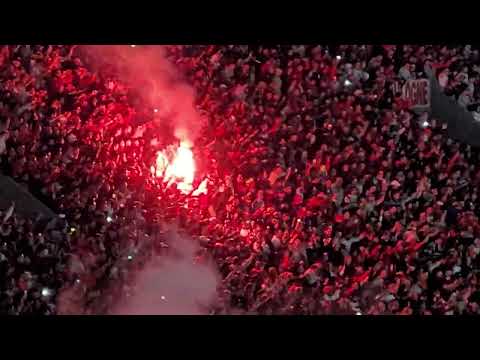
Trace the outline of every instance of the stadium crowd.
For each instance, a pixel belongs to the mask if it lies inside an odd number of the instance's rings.
[[[195,237],[215,260],[224,280],[213,312],[224,315],[236,311],[259,314],[480,314],[480,234],[478,189],[480,173],[478,149],[452,141],[437,120],[410,110],[397,89],[406,80],[424,77],[425,63],[435,68],[445,92],[471,111],[477,111],[480,56],[478,49],[468,46],[381,45],[307,46],[194,45],[166,47],[167,55],[197,92],[196,108],[208,120],[193,149],[209,181],[209,193],[194,198],[160,184],[150,171],[157,152],[171,142],[171,135],[156,132],[154,114],[140,106],[134,92],[107,70],[92,71],[76,46],[2,46],[0,53],[0,138],[1,172],[12,177],[60,215],[55,220],[25,219],[11,208],[0,214],[0,313],[106,313],[116,298],[130,291],[133,274],[151,254],[164,252],[162,233],[166,224],[175,220],[185,232]]]

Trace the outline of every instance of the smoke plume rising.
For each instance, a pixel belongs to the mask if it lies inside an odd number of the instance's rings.
[[[145,105],[156,109],[155,116],[163,121],[167,122],[173,126],[175,135],[179,140],[192,144],[195,140],[201,126],[201,118],[194,107],[195,95],[194,89],[183,80],[181,75],[172,63],[165,57],[165,47],[158,45],[141,45],[133,47],[126,45],[91,45],[83,46],[81,50],[88,56],[90,65],[97,67],[107,67],[114,68],[117,75],[122,81],[139,94]]]

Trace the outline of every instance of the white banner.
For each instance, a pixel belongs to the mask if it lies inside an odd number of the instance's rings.
[[[402,96],[404,100],[408,101],[411,105],[411,109],[420,110],[425,109],[430,107],[430,84],[429,80],[425,79],[419,79],[417,80],[408,80],[404,85],[402,91]]]

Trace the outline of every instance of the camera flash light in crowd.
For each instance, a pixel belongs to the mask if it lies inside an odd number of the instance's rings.
[[[154,111],[156,114],[158,111],[158,109],[155,108]]]
[[[339,55],[337,55],[336,58],[337,60],[341,60],[341,56]]]
[[[165,300],[166,298],[166,297],[162,295],[161,298],[161,300]]]
[[[424,127],[425,128],[429,126],[429,122],[425,120],[424,122],[423,120],[422,127]]]
[[[127,258],[129,261],[133,259],[132,255],[128,255]]]
[[[106,219],[107,222],[109,223],[113,221],[113,220],[111,216],[107,216]]]
[[[73,227],[71,227],[70,230],[71,233],[75,232],[77,230]]]
[[[135,45],[130,45],[130,47],[135,48],[137,46]]]
[[[46,297],[50,295],[51,293],[51,291],[47,288],[43,288],[41,292],[42,296]]]
[[[353,84],[352,83],[351,81],[347,79],[346,81],[345,79],[345,86],[349,86]]]
[[[364,315],[359,311],[358,312],[357,310],[356,315]]]

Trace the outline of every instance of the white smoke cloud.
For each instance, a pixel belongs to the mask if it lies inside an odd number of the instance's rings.
[[[222,279],[212,262],[195,263],[194,258],[200,246],[191,239],[183,237],[172,231],[168,237],[170,251],[168,255],[153,259],[145,265],[143,269],[136,274],[132,294],[125,298],[110,312],[117,315],[198,315],[207,314],[209,305],[217,298],[217,287]]]

